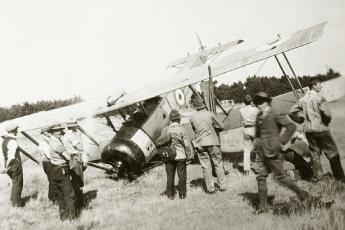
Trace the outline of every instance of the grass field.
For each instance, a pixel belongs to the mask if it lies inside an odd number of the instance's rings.
[[[188,165],[188,192],[186,200],[170,200],[159,195],[165,189],[165,168],[161,166],[154,169],[130,183],[124,180],[114,181],[101,171],[93,168],[86,169],[86,184],[84,188],[84,192],[89,201],[88,206],[84,209],[80,219],[72,222],[59,222],[58,207],[49,202],[47,198],[47,182],[46,177],[42,169],[34,165],[24,168],[24,188],[23,195],[30,199],[22,209],[12,208],[9,204],[10,181],[6,175],[0,175],[0,229],[133,229],[266,229],[345,229],[345,189],[331,178],[327,177],[317,184],[302,181],[298,181],[299,185],[315,196],[322,197],[320,201],[327,201],[334,200],[334,204],[329,208],[320,208],[316,205],[305,205],[298,206],[293,193],[274,183],[270,176],[268,183],[271,208],[271,213],[260,215],[254,215],[253,211],[257,201],[256,196],[257,190],[255,176],[244,177],[236,170],[232,169],[232,163],[225,161],[225,167],[230,170],[230,174],[226,177],[227,191],[210,195],[205,194],[202,187],[202,174],[200,165]],[[331,124],[332,132],[340,151],[343,166],[345,166],[345,99],[332,104],[333,120]],[[327,160],[322,158],[325,173],[331,171]],[[285,210],[287,214],[275,215],[278,210]]]

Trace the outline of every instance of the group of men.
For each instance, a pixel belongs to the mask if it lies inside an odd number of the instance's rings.
[[[277,114],[271,107],[271,98],[264,92],[260,92],[255,95],[253,102],[249,95],[244,98],[245,106],[241,110],[244,134],[244,174],[248,176],[251,169],[256,175],[260,204],[259,213],[268,212],[267,197],[268,190],[266,180],[271,171],[278,182],[296,193],[300,200],[304,200],[310,195],[302,189],[284,172],[283,161],[287,160],[294,164],[296,168],[302,172],[308,172],[309,165],[299,154],[295,153],[291,156],[285,147],[296,131],[296,125],[293,121],[303,124],[305,135],[308,142],[312,160],[312,174],[310,179],[316,183],[322,175],[322,168],[320,162],[320,156],[323,151],[330,163],[334,178],[345,184],[345,175],[341,164],[338,150],[329,130],[331,115],[324,98],[319,95],[322,86],[319,81],[315,80],[309,85],[310,90],[292,107],[288,115]],[[179,178],[178,189],[180,199],[186,198],[187,192],[186,184],[187,178],[187,162],[193,160],[196,151],[203,173],[206,187],[206,193],[213,194],[217,191],[226,192],[225,174],[220,147],[219,133],[224,127],[217,120],[215,114],[207,110],[201,97],[195,97],[192,102],[196,112],[191,116],[190,121],[195,134],[195,141],[191,142],[184,127],[181,123],[181,116],[177,110],[172,110],[170,114],[170,122],[168,126],[164,127],[160,136],[156,142],[157,146],[169,145],[174,153],[172,158],[167,157],[165,161],[167,180],[166,189],[164,193],[169,199],[174,199],[175,195],[174,179],[176,170]],[[83,204],[82,195],[83,175],[87,162],[87,156],[83,149],[80,134],[77,130],[77,123],[73,122],[41,128],[43,139],[39,146],[42,157],[42,166],[47,175],[49,183],[48,199],[59,204],[59,211],[61,220],[70,220],[77,217]],[[23,187],[23,173],[19,149],[16,138],[18,131],[18,125],[11,123],[6,128],[8,134],[4,138],[2,149],[4,156],[4,164],[0,169],[0,173],[7,173],[12,180],[11,202],[13,206],[20,207],[24,205],[21,199],[21,194]],[[256,156],[255,162],[251,165],[250,156],[254,152]],[[218,182],[214,184],[213,170]]]
[[[271,98],[264,92],[260,92],[255,95],[254,100],[248,95],[244,98],[245,105],[240,111],[243,123],[244,145],[244,156],[243,160],[244,174],[248,176],[251,169],[256,175],[260,204],[259,213],[268,211],[267,197],[268,189],[266,180],[271,171],[278,182],[294,192],[301,201],[309,197],[309,193],[300,188],[287,174],[283,167],[284,160],[291,162],[300,173],[303,179],[309,179],[314,182],[318,182],[322,174],[322,170],[320,162],[320,156],[323,151],[330,163],[334,178],[342,183],[345,183],[344,171],[341,164],[338,150],[329,130],[331,116],[325,100],[319,93],[321,89],[321,83],[317,80],[313,80],[309,86],[309,91],[291,109],[288,115],[278,114],[271,108]],[[206,110],[204,102],[196,97],[193,101],[193,106],[198,111],[189,119],[195,132],[195,140],[193,144],[201,166],[206,186],[206,193],[213,194],[218,190],[225,191],[224,170],[220,148],[219,136],[217,132],[223,128],[212,112]],[[179,178],[179,198],[186,198],[186,181],[187,175],[186,162],[193,157],[190,141],[182,124],[178,111],[173,110],[170,115],[171,122],[163,131],[157,142],[158,146],[168,143],[176,149],[178,158],[169,159],[165,162],[167,174],[167,184],[165,194],[172,200],[175,194],[174,179],[176,168]],[[296,136],[296,126],[294,122],[302,124],[311,154],[312,164],[308,164],[303,157],[296,152],[288,150],[292,137]],[[216,188],[213,179],[212,169],[214,169],[217,179]],[[253,152],[256,156],[255,161],[252,165],[250,156]]]
[[[240,110],[242,117],[244,128],[244,171],[246,175],[250,164],[250,156],[251,152],[255,153],[256,158],[252,168],[256,176],[260,201],[260,207],[257,213],[268,212],[267,197],[267,185],[266,180],[268,175],[272,172],[277,182],[283,185],[296,193],[300,200],[304,200],[309,196],[308,192],[303,190],[286,175],[283,165],[284,160],[291,162],[300,172],[303,179],[309,179],[313,182],[318,182],[322,175],[322,169],[320,161],[320,157],[323,151],[329,161],[335,179],[345,184],[345,175],[340,161],[339,152],[330,132],[329,124],[331,120],[331,114],[326,102],[325,98],[320,95],[322,85],[319,80],[313,79],[309,85],[309,91],[292,106],[288,115],[277,114],[271,107],[271,99],[266,93],[262,92],[257,93],[254,99],[254,105],[251,104],[251,99],[248,94],[245,98],[245,107]],[[294,122],[301,124],[309,146],[311,161],[311,166],[296,152],[286,150],[290,147],[288,145],[296,130],[296,125]]]
[[[48,198],[54,203],[58,203],[60,218],[62,220],[71,220],[79,216],[83,204],[82,189],[84,184],[83,177],[83,171],[85,170],[87,162],[87,156],[83,149],[80,133],[77,130],[78,123],[74,122],[50,126],[46,126],[41,129],[41,133],[43,138],[38,147],[41,157],[41,164],[47,176],[49,184]],[[19,126],[11,122],[6,128],[8,135],[4,136],[4,140],[2,144],[2,148],[4,157],[4,164],[1,168],[1,173],[7,173],[12,180],[11,202],[14,207],[20,207],[24,206],[21,196],[23,185],[23,175],[22,164],[20,156],[18,144],[16,138]]]

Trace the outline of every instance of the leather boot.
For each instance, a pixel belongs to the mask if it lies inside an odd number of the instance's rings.
[[[323,174],[321,163],[319,159],[313,159],[312,162],[313,178],[317,178],[315,179],[319,180]]]
[[[301,179],[305,180],[309,180],[312,178],[313,174],[312,168],[311,167],[309,163],[305,161],[303,157],[296,153],[294,153],[293,162],[292,162],[297,170],[299,171],[301,178]]]
[[[265,180],[259,180],[257,181],[258,185],[258,190],[260,202],[260,204],[259,208],[256,213],[257,214],[269,212],[268,211],[267,195],[268,191],[267,184]]]
[[[329,160],[330,162],[331,169],[335,179],[340,181],[344,183],[345,182],[345,178],[343,169],[341,164],[339,155],[336,156]]]

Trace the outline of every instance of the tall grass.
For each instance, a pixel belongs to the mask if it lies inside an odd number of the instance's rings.
[[[334,200],[334,204],[329,208],[310,207],[302,212],[295,210],[287,215],[276,215],[272,212],[260,215],[253,215],[254,208],[251,200],[246,198],[245,194],[254,195],[257,191],[255,176],[243,176],[237,171],[233,169],[231,162],[225,162],[225,166],[231,173],[226,177],[227,191],[210,195],[204,193],[201,182],[202,174],[200,165],[188,165],[188,187],[187,197],[184,201],[177,198],[171,200],[159,195],[165,188],[165,166],[160,166],[141,176],[136,181],[130,182],[123,180],[116,181],[108,178],[102,171],[92,168],[86,170],[86,183],[83,191],[94,196],[90,198],[88,206],[83,211],[80,219],[72,222],[60,222],[57,207],[47,200],[47,182],[46,177],[42,169],[35,165],[24,165],[24,187],[23,196],[28,196],[36,194],[22,209],[11,207],[9,203],[10,187],[10,181],[6,175],[0,175],[0,229],[102,229],[259,229],[288,229],[345,229],[345,189],[331,178],[326,179],[317,184],[302,181],[298,181],[299,185],[315,196],[321,196],[323,201]],[[345,136],[345,100],[332,104],[333,119],[332,124],[332,132],[340,151],[342,161],[344,166]],[[278,185],[269,177],[269,196],[274,198],[271,203],[272,207],[279,204],[292,206],[296,196],[293,193]],[[330,168],[327,160],[323,158],[324,172],[329,172]]]

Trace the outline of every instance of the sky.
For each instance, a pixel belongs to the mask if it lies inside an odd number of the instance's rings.
[[[86,99],[106,96],[121,89],[129,91],[173,76],[174,70],[165,68],[169,62],[198,50],[199,46],[195,36],[196,31],[204,44],[209,48],[218,44],[238,39],[245,39],[244,47],[251,47],[275,40],[278,34],[287,34],[328,20],[324,35],[317,41],[303,48],[287,53],[297,75],[325,73],[329,67],[343,74],[345,73],[345,0],[198,0],[147,0],[143,1],[77,0],[0,0],[0,106],[9,106],[13,104],[43,100],[64,99],[79,95]],[[217,79],[221,82],[230,83],[234,81],[243,80],[249,75],[281,75],[280,71],[273,59],[263,63],[259,63],[246,68],[228,73]]]

